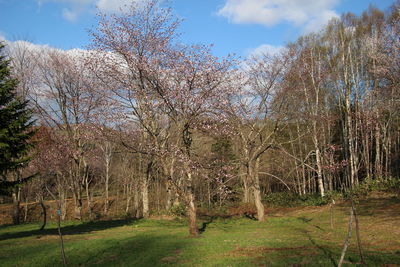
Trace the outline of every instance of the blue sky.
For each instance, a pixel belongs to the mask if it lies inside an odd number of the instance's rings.
[[[273,52],[276,48],[296,39],[299,35],[318,29],[330,18],[348,12],[359,14],[371,4],[383,10],[389,7],[393,2],[392,0],[170,0],[170,4],[176,15],[184,20],[180,28],[184,43],[191,43],[214,44],[213,52],[218,56],[224,56],[230,53],[245,57],[251,53],[265,49]],[[121,6],[132,0],[0,0],[0,37],[12,41],[24,39],[37,44],[44,44],[61,49],[84,48],[90,41],[86,29],[94,28],[95,22],[96,6],[104,12],[115,12]]]

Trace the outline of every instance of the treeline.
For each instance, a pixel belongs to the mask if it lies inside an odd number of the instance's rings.
[[[138,217],[148,217],[152,210],[164,211],[184,204],[189,220],[190,234],[197,235],[196,210],[199,206],[222,206],[230,202],[255,203],[258,220],[264,220],[263,197],[272,192],[291,191],[298,195],[317,194],[324,196],[331,191],[348,191],[369,180],[384,180],[400,176],[400,87],[400,39],[399,1],[385,12],[371,7],[360,16],[349,14],[333,20],[319,32],[300,37],[296,42],[289,44],[277,54],[263,54],[242,62],[232,57],[220,59],[212,55],[210,47],[200,45],[188,46],[180,43],[178,32],[179,21],[156,0],[143,5],[133,5],[121,15],[100,15],[98,26],[91,32],[92,40],[88,50],[61,51],[47,48],[39,49],[17,42],[10,45],[9,55],[12,60],[14,76],[19,80],[18,94],[30,101],[36,121],[35,147],[30,164],[19,170],[21,175],[9,175],[9,180],[38,172],[37,177],[19,189],[13,200],[18,210],[20,201],[56,199],[63,218],[66,214],[66,199],[73,198],[75,218],[82,219],[82,208],[86,206],[92,219],[94,200],[102,199],[104,216],[109,213],[110,201],[123,201],[125,212]]]

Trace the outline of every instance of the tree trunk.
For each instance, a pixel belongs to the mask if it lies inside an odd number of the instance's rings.
[[[112,149],[111,143],[106,141],[104,145],[102,148],[104,155],[105,175],[105,193],[104,210],[104,214],[107,215],[109,207],[109,192],[110,172],[110,168],[112,153],[113,152]]]
[[[39,203],[42,209],[43,217],[43,222],[41,227],[40,230],[43,230],[45,228],[47,221],[47,212],[46,207],[43,200],[43,196],[41,194],[39,197]]]
[[[301,191],[302,189],[302,194],[305,195],[307,191],[306,190],[307,183],[306,174],[306,169],[304,164],[303,153],[301,138],[301,135],[299,123],[297,120],[296,125],[296,129],[298,142],[299,152],[299,157],[301,160],[301,166],[302,182],[302,186]],[[305,144],[304,145],[305,147]]]
[[[136,190],[135,190],[134,194],[136,195],[132,196],[132,183],[131,185],[128,181],[124,187],[124,191],[126,199],[125,212],[127,216],[130,215],[130,204],[133,196],[135,201],[134,206],[135,212],[137,212],[138,206],[136,203],[136,198],[137,198],[136,194]],[[137,216],[136,218],[138,218]]]
[[[104,210],[104,214],[107,215],[109,207],[109,183],[110,177],[109,166],[110,164],[108,158],[106,158],[106,162],[105,167],[106,167],[105,180],[105,193]]]
[[[193,194],[190,189],[188,193],[187,192],[187,197],[188,205],[187,209],[189,220],[189,235],[193,237],[199,236],[198,235],[199,233],[197,223],[197,219],[196,208],[194,200],[194,194]]]
[[[104,210],[104,214],[107,215],[108,211],[109,203],[109,190],[108,177],[106,177],[105,192]]]
[[[252,175],[253,179],[253,192],[255,204],[257,211],[257,217],[258,221],[264,221],[265,219],[265,209],[263,204],[262,201],[260,186],[258,170],[259,168],[259,157],[256,161],[255,166],[253,171],[250,166],[249,170],[249,174]]]
[[[321,196],[323,197],[325,196],[324,183],[323,184],[322,170],[321,155],[320,150],[317,144],[316,150],[316,154],[317,172],[317,176],[318,188]]]
[[[254,193],[255,203],[257,211],[258,221],[264,221],[265,219],[265,209],[263,204],[261,200],[260,186],[254,186]]]
[[[317,177],[318,189],[321,196],[324,197],[325,193],[324,186],[323,178],[323,174],[321,158],[320,146],[318,138],[318,135],[317,122],[315,119],[313,122],[313,137],[312,137],[314,145],[315,151],[316,162],[317,168]]]
[[[125,211],[126,215],[130,215],[129,214],[130,205],[131,199],[132,198],[129,194],[126,199],[126,204]]]
[[[142,184],[142,200],[143,209],[142,211],[144,219],[149,217],[149,201],[148,186],[148,182],[147,178],[144,178]]]
[[[364,163],[366,170],[367,179],[371,179],[372,177],[372,172],[370,156],[370,152],[369,148],[370,146],[369,137],[369,133],[366,129],[364,132],[363,141],[363,149]]]
[[[246,203],[250,203],[250,194],[251,194],[249,185],[248,184],[247,178],[243,178],[243,202]]]
[[[175,187],[173,182],[175,169],[174,164],[175,160],[173,158],[170,163],[169,167],[165,159],[161,159],[161,164],[164,172],[164,176],[165,174],[167,178],[166,184],[167,188],[167,197],[166,210],[170,210],[175,204],[178,198],[177,193],[176,187]],[[178,203],[179,205],[179,201],[178,199]]]
[[[67,200],[66,191],[63,184],[62,185],[61,181],[58,181],[58,192],[60,204],[61,216],[61,220],[65,220],[67,213]]]
[[[87,200],[88,211],[89,213],[89,217],[91,220],[93,216],[92,212],[93,204],[92,206],[92,201],[89,188],[90,184],[89,177],[89,168],[87,164],[85,162],[84,165],[84,176],[85,188]]]
[[[29,207],[28,208],[29,203],[28,200],[28,196],[25,197],[24,213],[24,222],[27,222],[28,213]]]
[[[197,224],[197,217],[195,201],[193,190],[193,186],[192,175],[188,166],[186,166],[187,170],[186,169],[187,175],[186,198],[186,202],[187,210],[189,221],[189,236],[194,237],[198,236],[199,232]]]
[[[61,199],[60,197],[61,215],[61,220],[65,220],[65,219],[67,215],[67,209],[68,199],[66,193]]]
[[[13,214],[12,218],[13,220],[13,224],[18,225],[20,222],[20,189],[18,188],[12,192],[13,208]]]
[[[74,201],[74,215],[73,215],[75,219],[82,220],[82,198],[81,185],[79,181],[77,181],[77,175],[80,175],[78,174],[73,174],[71,170],[69,176],[70,179],[71,189]],[[59,185],[62,187],[62,184]],[[63,177],[58,177],[61,178]]]
[[[347,127],[348,135],[347,133],[348,139],[349,158],[350,176],[350,187],[353,189],[354,185],[358,184],[357,171],[357,157],[355,143],[355,138],[353,130],[353,126],[351,112],[350,96],[346,96],[346,119]]]
[[[240,176],[241,176],[243,184],[243,203],[250,203],[251,201],[251,190],[249,182],[249,179],[251,179],[251,177],[249,177],[248,171],[248,167],[246,166],[245,168],[247,169],[243,170],[242,167],[243,169],[243,165],[240,169],[241,169],[241,172]]]
[[[167,187],[166,185],[167,189],[166,187],[167,194],[166,194],[167,196],[165,209],[168,211],[172,206],[172,202],[173,200],[172,195],[173,197],[172,189],[168,182],[167,183]]]
[[[149,187],[149,183],[151,178],[152,172],[153,161],[154,160],[150,159],[147,165],[146,169],[146,173],[144,177],[143,176],[142,189],[142,194],[143,212],[143,216],[144,218],[148,218],[149,216],[149,195],[148,191]]]
[[[380,154],[381,156],[381,147],[380,143],[381,137],[380,132],[379,125],[380,124],[376,123],[375,132],[375,148],[376,146],[375,153],[375,178],[379,180],[381,180],[382,176],[382,164]]]
[[[140,193],[138,188],[136,187],[135,186],[134,193],[134,197],[133,195],[134,202],[135,218],[140,218],[142,217],[141,212],[142,214],[142,210],[140,208]]]
[[[82,199],[79,197],[75,199],[74,215],[75,219],[82,220]]]

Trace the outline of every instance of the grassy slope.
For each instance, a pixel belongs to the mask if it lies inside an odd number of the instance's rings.
[[[311,207],[299,209],[283,209],[272,211],[266,222],[261,223],[247,219],[217,219],[207,225],[205,232],[198,239],[187,238],[187,229],[184,222],[162,220],[112,221],[81,223],[73,222],[63,223],[67,259],[70,266],[282,266],[333,266],[337,264],[346,234],[349,209],[347,203],[335,206],[335,230],[330,229],[329,207]],[[367,265],[374,266],[392,266],[400,265],[400,200],[393,198],[373,198],[361,202],[358,206],[360,216],[361,236]],[[47,230],[40,232],[36,223],[17,226],[0,226],[0,266],[61,266],[58,238],[54,225],[50,225]],[[346,259],[347,265],[353,265],[359,261],[354,234]]]

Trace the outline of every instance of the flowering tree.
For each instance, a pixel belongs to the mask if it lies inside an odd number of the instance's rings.
[[[99,71],[99,76],[111,86],[105,94],[112,95],[110,98],[119,109],[125,112],[125,119],[139,126],[142,132],[144,142],[148,143],[146,151],[141,151],[147,158],[147,166],[151,169],[155,156],[159,159],[165,173],[178,189],[186,205],[190,221],[190,235],[197,235],[198,231],[196,223],[196,208],[193,190],[193,175],[197,167],[192,152],[192,135],[195,130],[203,125],[206,120],[217,115],[217,108],[227,102],[226,94],[229,90],[226,80],[232,63],[228,60],[220,61],[211,55],[210,48],[203,46],[185,46],[176,44],[176,28],[180,22],[173,18],[169,9],[161,8],[159,1],[149,1],[143,4],[132,3],[122,15],[100,16],[99,28],[92,33],[93,39],[91,47],[96,53],[101,55],[103,69]],[[178,163],[182,168],[184,175],[180,177],[183,183],[175,183],[170,170],[173,165]],[[167,144],[166,140],[173,137],[174,142]],[[173,157],[172,163],[166,162]],[[144,185],[148,178],[144,177]],[[164,155],[170,155],[169,159]]]
[[[66,136],[58,134],[56,129],[52,129],[48,127],[40,126],[34,136],[34,140],[36,144],[35,149],[35,156],[30,165],[30,168],[41,174],[32,182],[35,189],[36,196],[44,212],[44,218],[43,229],[46,222],[46,215],[45,206],[43,203],[44,197],[48,195],[48,191],[50,191],[52,195],[57,196],[57,201],[60,212],[61,219],[64,220],[67,212],[68,176],[70,171],[69,167],[71,164],[73,151],[69,145]]]

